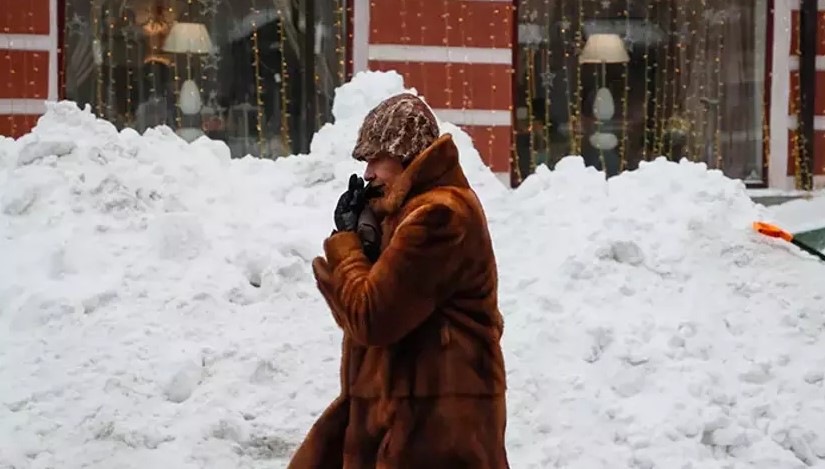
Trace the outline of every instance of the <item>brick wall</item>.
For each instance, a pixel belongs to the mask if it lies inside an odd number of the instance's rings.
[[[353,14],[353,52],[354,70],[395,70],[404,76],[406,86],[415,88],[424,97],[440,118],[458,125],[470,135],[485,162],[497,173],[509,174],[512,146],[512,111],[513,97],[512,80],[514,16],[512,1],[480,0],[452,0],[447,2],[428,0],[355,0]]]
[[[44,100],[58,100],[58,61],[57,0],[0,0],[0,135],[17,137],[29,131],[34,125],[44,110]]]

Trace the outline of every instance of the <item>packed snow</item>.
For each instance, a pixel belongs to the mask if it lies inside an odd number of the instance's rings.
[[[314,420],[337,393],[341,334],[314,286],[309,265],[332,226],[332,209],[350,174],[364,168],[348,156],[365,113],[384,98],[405,90],[396,73],[363,73],[337,91],[334,122],[317,132],[310,153],[275,160],[231,159],[226,145],[204,139],[187,144],[164,126],[145,132],[123,131],[68,102],[52,103],[32,133],[17,140],[0,140],[0,468],[282,468]],[[505,189],[482,163],[467,134],[444,122],[441,129],[456,136],[463,164],[487,211],[500,270],[500,302],[506,323],[503,343],[509,380],[507,445],[512,468],[783,469],[825,466],[825,265],[787,243],[754,234],[753,220],[775,221],[767,210],[750,202],[743,185],[699,164],[656,161],[608,180],[577,157],[565,157],[553,172],[542,166],[516,190]]]
[[[810,197],[804,197],[777,205],[770,207],[769,209],[773,217],[780,223],[782,228],[796,233],[821,229],[825,228],[825,191],[814,192]]]

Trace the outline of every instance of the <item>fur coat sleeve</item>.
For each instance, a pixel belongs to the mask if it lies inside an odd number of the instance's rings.
[[[460,268],[460,261],[456,257],[464,237],[466,224],[462,219],[462,212],[448,196],[434,191],[427,203],[419,204],[401,220],[389,243],[375,264],[370,263],[363,253],[359,237],[354,233],[337,233],[324,242],[325,259],[320,257],[314,260],[313,269],[322,293],[330,306],[336,321],[353,341],[368,346],[388,346],[400,340],[424,321],[433,313],[439,301],[451,295],[452,278]]]

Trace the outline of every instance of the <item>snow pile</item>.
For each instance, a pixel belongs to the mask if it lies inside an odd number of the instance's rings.
[[[331,227],[331,210],[350,173],[363,167],[349,158],[360,120],[381,99],[404,90],[398,74],[367,73],[338,90],[334,123],[318,131],[309,155],[264,161],[248,158],[231,161],[225,145],[203,139],[187,145],[166,128],[123,132],[66,102],[53,105],[30,136],[0,144],[0,467],[197,468],[282,467],[322,408],[337,394],[341,336],[313,284],[309,264]],[[482,165],[467,135],[446,123],[441,130],[454,132],[467,173],[486,206],[501,271],[501,304],[506,322],[504,346],[509,374],[508,447],[513,468],[793,468],[825,465],[825,425],[823,328],[825,267],[787,244],[752,234],[750,221],[767,216],[747,198],[743,186],[699,165],[657,161],[610,180],[570,156],[553,173],[542,167],[516,191],[505,190]]]
[[[769,209],[772,215],[781,225],[785,229],[795,233],[825,228],[825,191],[821,191],[808,198],[802,198],[770,207]]]

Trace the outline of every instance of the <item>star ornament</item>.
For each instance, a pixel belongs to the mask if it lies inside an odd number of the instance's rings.
[[[205,15],[212,16],[217,15],[218,10],[221,0],[198,0],[201,6],[201,13]]]
[[[623,38],[624,45],[626,50],[628,53],[632,52],[634,44],[633,38],[628,34],[626,34]]]
[[[542,83],[542,87],[546,89],[552,89],[556,74],[549,70],[541,73],[540,77]]]
[[[76,13],[74,13],[73,17],[66,23],[66,27],[70,35],[76,35],[81,33],[85,29],[86,25],[84,20]]]

